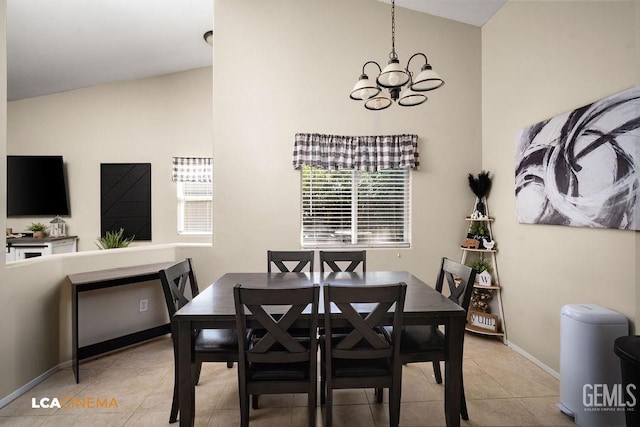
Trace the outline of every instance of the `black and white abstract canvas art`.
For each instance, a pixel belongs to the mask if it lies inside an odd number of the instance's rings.
[[[582,227],[610,228],[632,230],[640,230],[640,200],[639,196],[640,162],[640,87],[636,87],[525,128],[519,134],[517,140],[515,168],[517,215],[519,223],[552,224]]]

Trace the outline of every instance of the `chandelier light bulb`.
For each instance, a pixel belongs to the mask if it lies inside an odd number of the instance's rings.
[[[357,91],[354,96],[361,100],[366,100],[372,97],[373,95],[373,93],[368,89],[362,89],[358,91]]]
[[[388,108],[392,104],[392,100],[384,93],[381,93],[376,96],[365,101],[365,108],[369,110],[380,110]]]
[[[377,99],[375,99],[372,104],[373,108],[378,110],[383,108],[384,104],[383,100],[379,98]]]
[[[387,88],[401,87],[406,84],[409,80],[409,75],[403,67],[399,64],[398,60],[394,58],[387,64],[380,74],[377,79],[377,83],[381,86]]]

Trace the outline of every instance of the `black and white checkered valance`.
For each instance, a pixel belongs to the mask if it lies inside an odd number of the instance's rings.
[[[299,133],[295,137],[295,143],[293,151],[293,165],[295,170],[303,166],[309,166],[329,170],[347,169],[374,172],[385,169],[402,168],[416,169],[419,165],[418,136],[409,134],[378,136],[345,136]]]
[[[172,182],[213,182],[212,158],[179,157],[174,157],[173,159]]]

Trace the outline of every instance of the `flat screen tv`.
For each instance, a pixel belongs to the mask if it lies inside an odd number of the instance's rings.
[[[70,215],[63,161],[62,156],[19,156],[9,155],[7,159],[7,217],[26,216],[43,216]]]

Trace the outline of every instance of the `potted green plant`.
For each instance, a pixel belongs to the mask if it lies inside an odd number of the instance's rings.
[[[134,240],[135,236],[125,237],[124,234],[125,230],[121,227],[119,231],[107,231],[103,237],[101,237],[95,242],[97,247],[102,250],[103,249],[123,248],[128,247],[133,240]]]
[[[491,262],[489,262],[483,258],[478,258],[467,264],[470,267],[474,268],[478,273],[482,273],[484,271],[488,271],[490,274],[492,271],[492,267],[490,263]]]
[[[45,237],[46,233],[45,234],[47,227],[45,224],[41,223],[37,222],[39,223],[33,223],[27,227],[27,230],[32,231],[35,238],[41,238]]]
[[[488,229],[486,223],[483,221],[472,221],[470,226],[469,233],[470,234],[474,236],[488,236]]]

